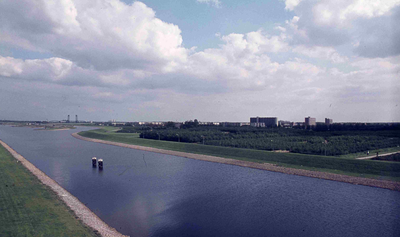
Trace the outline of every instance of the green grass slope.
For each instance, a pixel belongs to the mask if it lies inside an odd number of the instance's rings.
[[[60,200],[54,192],[45,186],[33,175],[15,159],[11,155],[5,148],[0,145],[0,236],[98,236],[94,231],[87,227],[77,219],[69,208]]]

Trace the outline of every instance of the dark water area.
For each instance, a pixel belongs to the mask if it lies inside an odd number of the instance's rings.
[[[84,128],[61,131],[47,131],[5,126],[0,126],[0,138],[71,193],[108,224],[124,234],[135,236],[368,236],[400,236],[400,192],[370,187],[284,174],[229,165],[207,162],[83,141],[72,137],[70,133],[92,129]],[[104,171],[90,166],[93,155],[104,160]]]

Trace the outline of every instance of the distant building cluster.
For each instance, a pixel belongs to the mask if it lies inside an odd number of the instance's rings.
[[[254,127],[277,127],[278,125],[278,118],[276,117],[251,117],[250,120],[250,125]]]
[[[250,125],[250,123],[244,122],[223,122],[219,123],[220,126],[227,127],[233,127],[248,126]]]
[[[198,126],[211,126],[234,127],[248,126],[257,127],[282,127],[286,128],[299,127],[312,128],[317,126],[317,124],[322,124],[316,122],[316,118],[306,117],[304,122],[296,122],[280,120],[276,117],[251,117],[249,122],[201,122],[196,120]],[[128,122],[130,123],[122,122],[118,122],[114,120],[110,120],[109,123],[103,123],[98,125],[125,126],[148,126],[152,127],[167,126],[172,126],[176,128],[180,128],[187,123],[193,122],[194,121],[178,122],[164,122],[160,121],[146,122]],[[328,118],[325,119],[325,124],[329,125],[333,124],[333,120]]]
[[[305,120],[305,126],[308,127],[312,127],[316,126],[316,118],[312,118],[309,116],[310,117],[306,117]]]
[[[251,117],[250,120],[250,126],[257,127],[282,127],[286,128],[297,127],[301,127],[312,128],[317,126],[317,122],[315,118],[308,116],[307,118],[306,116],[304,122],[296,122],[280,120],[279,121],[277,117]],[[325,125],[329,125],[333,124],[333,119],[327,118],[325,118]]]
[[[317,123],[316,118],[310,117],[311,116],[305,117],[304,122],[294,122],[290,121],[278,120],[278,117],[250,117],[250,122],[202,122],[195,120],[196,121],[176,122],[165,122],[161,121],[145,122],[120,122],[113,119],[107,122],[79,121],[78,119],[78,115],[75,115],[75,123],[94,123],[100,126],[115,126],[119,127],[124,126],[144,126],[157,127],[162,126],[180,128],[187,123],[196,122],[198,126],[211,126],[234,127],[248,126],[257,127],[282,127],[286,128],[299,127],[312,128],[317,126],[317,124],[323,124],[321,123]],[[329,126],[333,124],[333,120],[329,118],[325,118],[325,125]],[[67,119],[58,122],[65,123],[71,123],[70,116],[71,115],[67,115]]]
[[[278,126],[286,128],[290,128],[294,126],[295,124],[296,123],[289,121],[285,121],[282,120],[278,121]]]
[[[69,114],[67,117],[67,120],[60,121],[60,122],[71,123],[70,116]],[[79,115],[75,115],[75,123],[79,123],[78,116]]]
[[[170,121],[166,122],[162,121],[144,122],[124,122],[113,119],[106,122],[78,120],[78,115],[75,115],[75,123],[88,123],[99,126],[113,126],[117,127],[130,126],[143,126],[153,128],[159,127],[172,128],[189,128],[201,126],[239,127],[245,126],[260,127],[271,127],[294,128],[320,130],[371,130],[394,129],[400,129],[400,122],[382,123],[371,123],[349,122],[333,123],[333,119],[327,118],[322,122],[317,122],[317,119],[309,116],[304,118],[304,122],[296,122],[280,120],[276,117],[250,117],[250,122],[210,122],[198,121],[197,119],[183,122],[174,122]],[[59,121],[60,120],[42,121],[24,121],[0,120],[0,124],[6,124],[10,122],[22,122],[27,124],[25,125],[36,125],[34,126],[44,125],[47,127],[51,126],[54,127],[58,123],[71,123],[70,115],[67,115],[67,119]]]
[[[325,118],[325,123],[326,125],[330,125],[333,124],[333,120],[328,118]]]
[[[248,126],[257,127],[282,127],[287,128],[298,127],[313,128],[322,123],[317,123],[316,118],[310,117],[311,116],[305,117],[304,122],[294,122],[290,121],[278,120],[278,117],[250,117],[250,122],[202,122],[195,120],[196,121],[176,122],[165,122],[161,121],[145,122],[120,122],[113,119],[107,122],[79,121],[78,119],[78,115],[75,115],[75,123],[94,123],[100,126],[115,126],[119,127],[124,126],[148,126],[152,127],[167,126],[172,126],[176,128],[180,128],[186,124],[184,123],[196,122],[198,126],[211,126],[234,127]],[[325,125],[329,126],[333,124],[333,120],[329,118],[325,118]],[[67,119],[58,122],[65,123],[71,123],[70,116],[71,115],[67,115]]]

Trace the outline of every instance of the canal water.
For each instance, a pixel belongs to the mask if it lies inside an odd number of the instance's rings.
[[[70,133],[91,129],[85,128],[61,131],[46,131],[23,127],[0,126],[0,138],[71,193],[108,224],[124,234],[135,236],[305,236],[400,236],[400,192],[376,188],[278,173],[229,165],[208,162],[84,141],[72,137]],[[91,160],[93,156],[103,159],[105,163],[103,171],[91,167]]]

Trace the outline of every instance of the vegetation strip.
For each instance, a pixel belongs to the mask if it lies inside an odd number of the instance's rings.
[[[236,127],[206,126],[196,126],[190,127],[185,123],[180,129],[160,127],[124,127],[117,133],[130,133],[139,132],[141,138],[169,141],[178,141],[188,143],[200,143],[208,145],[227,147],[274,151],[275,150],[290,151],[291,153],[332,156],[345,156],[351,154],[362,152],[364,157],[370,151],[385,149],[396,149],[400,152],[400,135],[398,127],[394,127],[390,130],[375,130],[364,131],[360,130],[348,131],[320,131],[300,129],[276,128]]]
[[[153,152],[165,154],[206,161],[227,164],[259,169],[296,175],[330,180],[344,182],[361,185],[383,188],[398,191],[400,191],[400,182],[397,182],[385,180],[380,180],[336,174],[316,171],[289,168],[267,163],[259,163],[241,160],[198,154],[175,151],[142,146],[134,145],[91,138],[81,136],[75,132],[72,136],[82,140],[106,144],[128,148]]]
[[[63,188],[57,183],[37,168],[5,143],[0,140],[0,144],[16,159],[34,175],[44,184],[53,190],[58,196],[75,214],[82,222],[99,233],[102,236],[124,236],[109,226],[104,222],[97,216],[88,208],[75,197]]]

